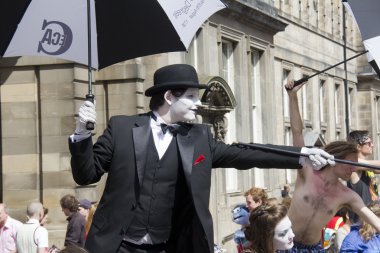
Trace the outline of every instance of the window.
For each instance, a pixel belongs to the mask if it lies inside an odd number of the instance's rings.
[[[261,118],[261,110],[260,106],[261,102],[260,96],[261,78],[261,69],[260,65],[261,55],[262,52],[256,49],[252,49],[251,53],[250,64],[250,84],[251,92],[252,114],[252,124],[253,128],[252,131],[253,141],[257,142],[261,142],[262,133]]]
[[[336,139],[335,137],[336,141],[342,140],[341,136],[341,132],[339,131],[337,131],[336,134]]]
[[[349,87],[348,90],[349,95],[348,96],[348,102],[347,100],[348,106],[348,115],[349,113],[348,117],[349,119],[353,119],[352,111],[353,107],[352,109],[354,98],[354,89],[351,87]],[[349,124],[352,124],[352,120],[351,123]]]
[[[326,123],[327,119],[327,100],[326,102],[327,97],[325,93],[326,92],[325,81],[326,80],[320,80],[319,87],[319,98],[320,116],[320,122],[322,123]]]
[[[313,102],[312,95],[312,89],[310,86],[311,84],[306,83],[303,87],[301,91],[301,96],[302,112],[302,116],[305,122],[303,123],[306,124],[306,125],[311,122],[312,118],[311,119],[312,111],[312,100]],[[303,79],[305,77],[307,77],[307,75],[303,75]]]
[[[335,84],[334,99],[334,106],[335,122],[336,126],[340,126],[342,122],[343,109],[342,100],[341,89],[341,85],[339,84]]]
[[[285,126],[284,133],[284,145],[288,145],[286,146],[292,145],[291,134],[291,128],[289,126]]]
[[[284,132],[285,130],[284,137],[284,144],[290,146],[291,146],[293,142],[292,142],[291,128],[287,126],[286,125]],[[291,183],[292,181],[292,177],[294,176],[292,172],[292,170],[288,169],[285,170],[286,183]]]
[[[226,80],[230,87],[234,93],[234,46],[233,42],[226,40],[222,40],[222,77]],[[226,192],[234,192],[238,191],[238,174],[236,169],[229,168],[225,169],[226,181]],[[226,135],[226,143],[232,143],[236,138],[236,132],[235,134],[236,126],[235,114],[232,110],[232,112],[226,115],[227,119],[229,123],[229,130]]]
[[[222,75],[224,79],[228,82],[230,86],[234,84],[234,57],[233,53],[234,47],[232,42],[224,40],[222,43]]]
[[[286,89],[283,89],[283,114],[285,118],[289,118],[289,101]],[[290,75],[291,71],[288,69],[283,69],[282,81],[283,85],[287,84],[289,75]]]

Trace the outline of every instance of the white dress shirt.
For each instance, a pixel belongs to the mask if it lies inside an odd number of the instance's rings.
[[[150,123],[155,146],[160,160],[162,158],[169,146],[173,138],[173,134],[169,131],[168,131],[164,134],[161,127],[161,123],[166,124],[166,122],[161,118],[157,112],[153,112],[153,115],[154,113],[156,119],[152,118],[151,116]],[[153,243],[148,233],[144,237],[137,241],[127,237],[123,239],[127,241],[138,245],[143,244],[153,244]],[[70,137],[73,142],[78,142],[89,137],[91,135],[74,135],[74,134],[70,136]]]
[[[173,134],[169,131],[168,131],[164,134],[161,128],[161,123],[166,124],[163,119],[159,116],[157,112],[153,112],[156,117],[156,120],[152,118],[151,117],[150,123],[152,131],[154,141],[156,149],[158,153],[160,159],[162,158],[169,146],[173,138]]]

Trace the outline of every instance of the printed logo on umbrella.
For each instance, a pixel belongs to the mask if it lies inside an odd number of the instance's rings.
[[[59,55],[65,53],[70,47],[72,43],[73,39],[73,35],[72,31],[69,26],[62,22],[56,21],[51,21],[43,20],[42,31],[44,31],[44,34],[38,46],[38,52],[43,52],[49,55]]]
[[[203,23],[214,13],[226,7],[220,0],[145,0],[133,1],[55,0],[29,0],[27,1],[5,1],[0,1],[0,8],[15,10],[12,14],[0,15],[1,26],[0,53],[2,57],[29,56],[49,56],[83,64],[95,69],[100,69],[125,60],[161,53],[183,51],[187,51],[194,36]],[[152,20],[145,17],[147,10],[154,18],[155,25],[152,25]],[[120,33],[112,32],[114,27],[124,27]],[[154,40],[154,44],[146,42]],[[137,22],[131,22],[127,20],[134,20]],[[111,13],[114,18],[109,18]]]

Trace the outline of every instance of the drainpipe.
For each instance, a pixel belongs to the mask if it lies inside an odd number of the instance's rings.
[[[42,204],[43,202],[43,173],[42,158],[43,160],[42,153],[42,127],[41,106],[41,94],[40,71],[40,67],[36,65],[35,69],[35,73],[37,86],[37,131],[38,139],[38,151],[37,149],[39,160],[38,164],[39,178],[39,187],[38,185],[39,191],[39,200]]]

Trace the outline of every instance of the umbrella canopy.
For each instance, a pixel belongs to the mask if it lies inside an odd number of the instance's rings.
[[[226,6],[218,0],[139,0],[96,0],[95,5],[93,0],[1,0],[0,5],[0,57],[23,56],[50,56],[69,60],[91,66],[97,70],[121,61],[158,53],[180,51],[186,51],[194,35],[204,21],[219,10]],[[88,13],[90,18],[90,29],[88,29]],[[90,35],[91,39],[90,44],[87,39]],[[88,54],[88,48],[91,48],[91,54]]]
[[[380,30],[378,26],[380,23],[380,0],[344,0],[343,2],[348,10],[352,15],[358,26],[360,31],[364,46],[368,52],[367,57],[369,62],[376,72],[380,79],[380,68],[379,70],[380,62]]]

